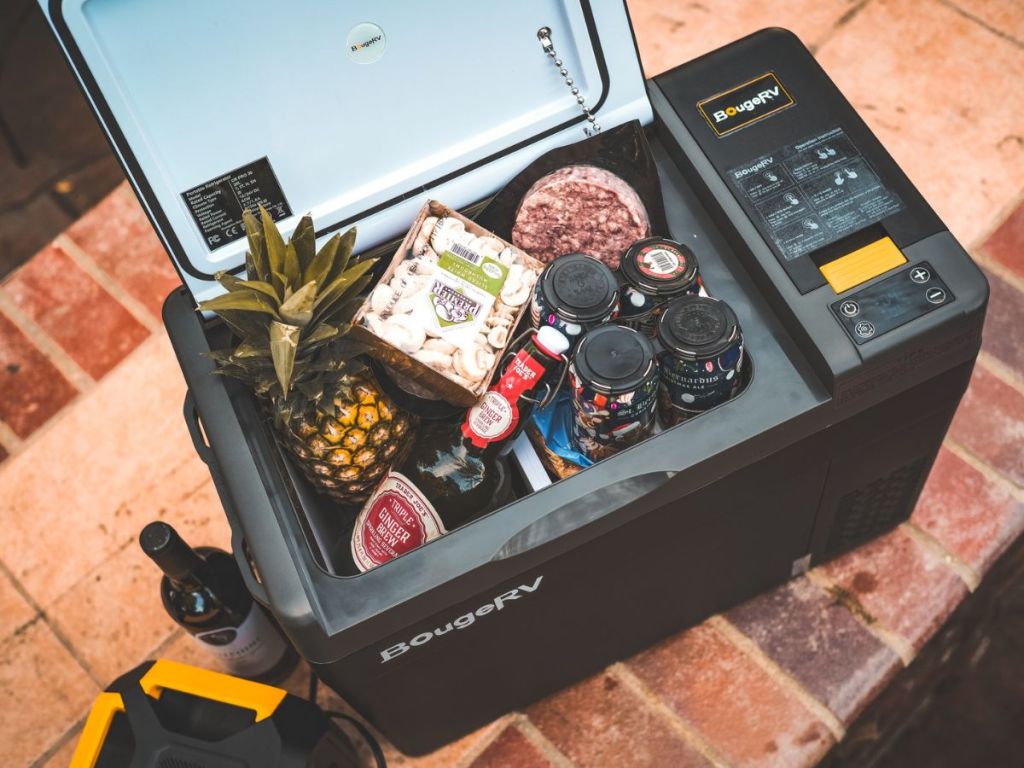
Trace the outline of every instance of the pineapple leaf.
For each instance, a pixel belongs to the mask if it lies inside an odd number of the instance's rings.
[[[352,285],[350,290],[346,292],[347,298],[337,302],[319,315],[316,319],[317,323],[328,322],[345,325],[349,324],[363,303],[366,298],[360,295],[365,288],[372,280],[373,276],[369,274],[365,274]]]
[[[304,271],[315,257],[315,232],[311,216],[307,214],[301,218],[289,241],[295,248],[300,270]],[[310,281],[306,280],[303,284]]]
[[[260,213],[263,231],[263,235],[267,250],[269,270],[273,273],[285,274],[285,252],[286,248],[282,236],[269,212],[261,206]]]
[[[269,269],[265,242],[259,222],[250,210],[243,210],[243,221],[248,241],[248,259],[252,266],[251,272],[247,274],[249,278],[263,281],[269,281]]]
[[[369,259],[359,263],[347,270],[326,286],[316,301],[314,308],[318,316],[322,316],[331,310],[333,305],[344,296],[348,295],[351,288],[375,263],[376,259]]]
[[[254,280],[244,280],[224,271],[215,274],[215,279],[225,288],[230,292],[237,292],[254,291],[262,294],[271,299],[275,306],[279,304],[280,300],[272,286],[266,283]]]
[[[290,390],[291,382],[301,329],[297,326],[287,324],[275,320],[270,327],[270,350],[277,378],[285,398]]]
[[[332,339],[344,332],[342,329],[325,323],[320,323],[315,328],[302,342],[304,349],[323,343]]]
[[[265,313],[278,318],[278,312],[275,306],[264,296],[254,291],[225,293],[203,302],[199,305],[199,309],[205,311],[212,311],[220,314],[222,310],[233,310],[247,312]]]
[[[293,292],[300,286],[301,274],[301,270],[295,247],[293,243],[288,243],[285,249],[285,253],[284,270],[283,274],[287,281],[287,285],[291,288]]]
[[[303,328],[307,326],[312,318],[317,286],[316,282],[309,282],[294,293],[280,305],[280,316],[286,322]]]
[[[316,254],[310,263],[305,267],[303,275],[303,283],[315,282],[320,285],[324,285],[335,261],[341,240],[341,236],[336,234],[327,241]]]
[[[238,338],[260,337],[266,337],[267,331],[266,324],[260,320],[259,316],[253,313],[234,310],[220,310],[217,314]]]
[[[271,283],[280,301],[286,301],[289,295],[289,289],[285,277],[280,273],[276,271],[271,271]]]
[[[338,252],[336,256],[328,277],[322,284],[327,285],[345,272],[347,268],[352,255],[356,239],[357,232],[356,227],[352,227],[341,235]]]
[[[270,356],[270,350],[265,340],[259,340],[248,338],[241,342],[234,350],[231,354],[231,358],[239,358],[243,359],[254,358],[262,358]]]

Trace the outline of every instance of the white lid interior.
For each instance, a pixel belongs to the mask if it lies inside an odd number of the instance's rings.
[[[172,256],[197,301],[221,292],[211,275],[244,263],[245,238],[210,247],[182,196],[185,191],[266,156],[293,214],[279,223],[286,233],[306,211],[312,213],[320,237],[355,222],[360,227],[358,251],[403,233],[428,196],[459,208],[492,194],[540,153],[584,137],[581,110],[536,36],[538,28],[549,26],[558,55],[603,127],[652,116],[623,0],[531,0],[525,3],[314,0],[182,3],[152,0],[40,0]],[[366,21],[379,26],[384,38],[353,55],[350,43],[374,37]],[[371,64],[358,58],[379,55]]]

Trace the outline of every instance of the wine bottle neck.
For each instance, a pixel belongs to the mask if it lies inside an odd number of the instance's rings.
[[[204,558],[184,541],[173,528],[163,523],[153,523],[144,528],[139,540],[144,551],[157,565],[172,582],[183,584],[202,584],[210,582],[210,569]]]

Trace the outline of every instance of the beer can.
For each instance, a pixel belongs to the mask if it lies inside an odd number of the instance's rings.
[[[575,253],[559,257],[546,267],[537,281],[531,306],[531,317],[534,327],[552,326],[568,337],[574,344],[589,330],[616,317],[618,312],[618,284],[614,272],[603,263],[584,254]]]
[[[651,237],[634,243],[626,252],[621,260],[619,270],[622,280],[620,292],[620,322],[641,331],[652,338],[656,335],[659,318],[666,304],[674,298],[683,295],[697,295],[701,286],[698,262],[692,250],[678,242],[663,237]]]
[[[570,359],[569,377],[573,415],[572,434],[576,449],[590,460],[597,461],[644,439],[652,433],[655,425],[657,403],[658,371],[654,347],[649,338],[634,329],[616,324],[605,324],[587,332]]]
[[[734,311],[724,301],[702,296],[682,296],[668,304],[660,318],[657,337],[662,349],[659,355],[660,378],[659,391],[659,416],[666,427],[716,406],[734,396],[741,385],[744,351],[742,333]]]

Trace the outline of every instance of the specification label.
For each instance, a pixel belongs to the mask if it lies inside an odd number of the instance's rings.
[[[904,204],[894,193],[885,188],[876,174],[843,131],[837,127],[822,134],[804,139],[757,158],[729,171],[728,178],[737,192],[748,200],[759,217],[763,230],[775,244],[784,259],[789,261],[826,245],[901,210]]]
[[[242,214],[245,209],[255,212],[260,205],[267,209],[275,221],[288,217],[292,212],[268,160],[264,157],[181,193],[210,251],[219,248],[244,236]]]

